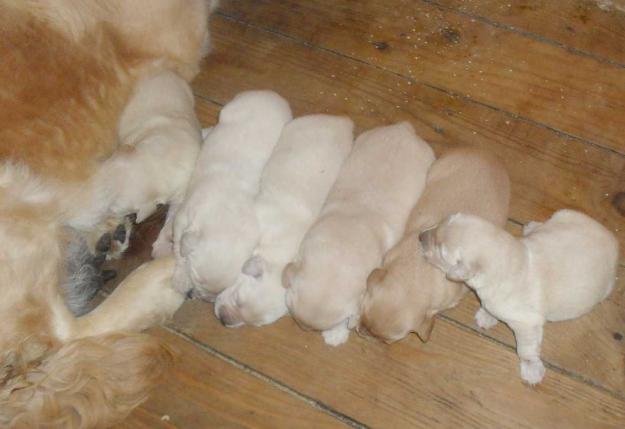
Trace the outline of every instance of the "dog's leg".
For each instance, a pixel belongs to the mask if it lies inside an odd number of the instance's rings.
[[[143,264],[128,276],[103,303],[90,313],[76,320],[75,328],[72,334],[73,339],[105,334],[117,331],[140,331],[162,322],[170,318],[184,301],[184,296],[174,290],[171,281],[176,260],[172,257],[154,260]]]
[[[485,330],[489,329],[495,326],[499,321],[489,313],[481,306],[475,314],[475,320],[478,327]]]
[[[534,385],[540,383],[543,378],[545,373],[545,369],[540,357],[540,351],[543,334],[543,325],[541,324],[508,323],[515,335],[517,347],[517,353],[520,359],[520,366],[521,378],[530,385]]]
[[[336,346],[340,345],[344,343],[348,340],[349,335],[348,320],[345,320],[334,327],[328,330],[322,331],[322,335],[324,339],[325,343],[331,346]]]

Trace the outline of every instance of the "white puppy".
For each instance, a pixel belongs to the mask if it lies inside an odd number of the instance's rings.
[[[258,326],[271,323],[286,314],[285,290],[282,286],[282,272],[286,264],[294,258],[303,237],[317,217],[345,159],[353,146],[353,123],[349,118],[324,115],[312,115],[293,120],[284,129],[281,137],[262,174],[260,191],[255,207],[261,230],[261,239],[252,256],[244,265],[235,285],[222,292],[217,298],[214,312],[224,325],[232,327],[246,323]]]
[[[179,292],[187,293],[192,290],[192,294],[204,299],[213,300],[217,294],[234,283],[244,263],[250,256],[260,237],[260,232],[254,208],[254,201],[258,192],[261,173],[275,146],[285,125],[293,118],[288,103],[276,93],[269,91],[248,91],[238,95],[220,111],[219,122],[208,135],[203,147],[184,199],[174,219],[174,250],[177,262],[174,277],[174,285]]]
[[[171,256],[174,254],[173,245],[173,222],[182,202],[184,198],[184,194],[182,194],[180,198],[173,199],[170,201],[164,224],[157,238],[152,245],[152,257],[155,259]],[[205,141],[212,130],[212,126],[201,130],[202,141]]]
[[[401,237],[410,211],[423,191],[427,171],[434,159],[433,151],[425,142],[416,136],[411,125],[405,122],[391,126],[376,128],[359,136],[331,192],[318,220],[305,236],[294,262],[287,265],[283,274],[284,285],[287,289],[286,303],[293,317],[303,326],[322,331],[326,344],[337,345],[346,341],[351,327],[358,321],[361,298],[365,291],[367,275],[381,264],[384,255]]]
[[[87,229],[109,217],[118,218],[131,213],[137,213],[137,222],[141,222],[155,210],[157,205],[181,199],[192,173],[200,148],[201,139],[200,128],[194,110],[194,99],[189,84],[174,73],[166,71],[139,81],[118,123],[120,147],[111,158],[107,159],[94,177],[83,198],[93,200],[91,204],[79,204],[90,207],[69,224],[78,229]]]
[[[483,328],[493,327],[500,319],[515,332],[522,379],[532,385],[541,382],[545,370],[539,355],[545,321],[559,321],[580,317],[609,295],[614,285],[618,255],[618,241],[606,228],[586,215],[572,210],[559,210],[544,224],[532,222],[524,228],[524,237],[519,240],[502,229],[476,216],[461,214],[452,215],[436,228],[422,233],[420,239],[426,258],[445,273],[450,280],[462,281],[475,290],[483,306],[476,314],[477,324]]]

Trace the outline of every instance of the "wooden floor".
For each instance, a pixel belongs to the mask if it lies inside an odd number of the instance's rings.
[[[461,143],[479,146],[497,153],[506,163],[514,184],[509,226],[513,231],[528,220],[544,220],[558,208],[571,207],[592,215],[614,231],[625,250],[625,12],[584,0],[224,0],[211,24],[214,49],[194,84],[198,113],[203,124],[212,125],[221,106],[243,89],[271,88],[288,99],[297,115],[321,112],[351,115],[359,130],[408,119],[436,151]],[[348,343],[335,349],[324,345],[319,335],[300,331],[289,318],[266,328],[225,329],[216,321],[210,304],[188,301],[169,325],[151,331],[180,352],[180,364],[159,391],[119,427],[126,428],[316,428],[334,427],[415,428],[625,428],[625,266],[622,262],[615,292],[591,313],[575,321],[550,324],[546,329],[543,354],[548,373],[543,383],[531,389],[520,382],[513,337],[505,325],[484,333],[472,321],[477,299],[469,297],[459,307],[440,316],[430,342],[423,345],[415,335],[391,347],[352,335]],[[159,219],[140,227],[122,273],[145,258]]]

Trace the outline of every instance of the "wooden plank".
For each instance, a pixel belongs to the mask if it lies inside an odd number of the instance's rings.
[[[598,7],[599,0],[562,0],[555,2],[540,0],[519,0],[503,2],[498,0],[437,0],[430,2],[454,9],[477,19],[484,19],[495,24],[509,27],[513,31],[525,32],[547,40],[546,42],[560,44],[564,47],[597,57],[601,61],[606,61],[625,64],[625,14],[611,10],[604,10]]]
[[[625,311],[625,268],[621,267],[617,286],[608,299],[595,308],[588,314],[578,319],[557,323],[548,323],[545,328],[542,354],[545,361],[555,366],[575,374],[585,380],[608,389],[625,399]],[[508,327],[500,323],[493,330],[481,331],[474,322],[474,315],[480,304],[474,294],[469,294],[458,307],[445,313],[444,316],[459,322],[484,335],[497,340],[513,348],[515,344],[514,336]]]
[[[222,12],[236,19],[323,47],[451,92],[465,95],[478,102],[522,116],[570,134],[625,153],[625,146],[622,137],[625,126],[625,119],[621,113],[625,107],[625,100],[621,95],[625,90],[625,70],[621,67],[599,62],[594,59],[499,28],[423,1],[396,1],[390,8],[388,3],[377,0],[352,1],[348,0],[281,0],[261,0],[250,2],[232,0],[223,2]]]
[[[288,99],[296,114],[324,112],[350,115],[360,130],[400,120],[410,120],[421,136],[431,143],[436,152],[459,143],[475,145],[490,150],[504,160],[512,179],[511,217],[523,223],[533,219],[544,220],[556,210],[567,206],[586,212],[615,232],[621,243],[621,249],[625,249],[625,219],[612,204],[614,196],[625,189],[625,158],[613,152],[566,138],[545,128],[520,120],[515,120],[500,112],[441,92],[363,63],[349,60],[329,52],[304,46],[298,42],[217,17],[213,21],[214,51],[193,87],[199,96],[221,103],[227,102],[237,93],[246,89],[267,88],[276,90]]]
[[[148,401],[135,410],[118,428],[138,429],[177,428],[185,429],[194,428],[327,428],[346,427],[341,422],[267,383],[206,352],[189,342],[160,328],[151,330],[151,334],[160,338],[179,352],[180,359],[175,368],[157,391],[153,393]]]
[[[561,373],[549,370],[543,383],[534,389],[526,386],[519,381],[517,355],[498,344],[460,328],[446,321],[439,321],[433,340],[424,345],[415,337],[391,346],[353,336],[347,344],[336,348],[327,347],[317,333],[303,332],[288,318],[262,329],[254,328],[230,329],[221,327],[212,314],[210,304],[189,301],[176,316],[175,326],[187,334],[284,383],[305,394],[317,398],[337,410],[373,427],[512,428],[621,428],[625,418],[625,401]]]

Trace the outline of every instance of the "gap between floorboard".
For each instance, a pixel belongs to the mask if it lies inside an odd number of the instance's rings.
[[[421,0],[422,2],[443,10],[478,21],[489,26],[502,30],[510,32],[535,41],[557,47],[570,53],[576,55],[590,58],[600,63],[609,65],[625,69],[625,64],[619,62],[608,58],[596,55],[595,53],[572,47],[553,39],[531,32],[520,29],[514,26],[495,21],[483,16],[466,12],[454,7],[443,5],[434,0]]]
[[[425,81],[419,81],[410,76],[394,71],[382,66],[370,63],[364,60],[351,56],[339,51],[311,43],[278,30],[249,23],[220,11],[214,13],[224,19],[261,31],[283,38],[310,48],[326,52],[336,56],[342,58],[362,64],[417,84],[421,84],[427,87],[453,97],[458,97],[468,103],[487,108],[500,113],[514,120],[519,120],[550,131],[561,137],[566,138],[574,142],[590,146],[613,153],[619,156],[625,157],[625,152],[617,150],[569,133],[549,125],[521,115],[516,114],[492,105],[482,102],[477,101],[468,95],[455,92],[432,84]]]
[[[213,356],[262,381],[288,394],[305,403],[309,406],[333,417],[349,427],[360,429],[369,429],[368,426],[336,410],[324,403],[318,400],[306,395],[279,381],[274,379],[259,371],[213,348],[208,345],[201,342],[170,325],[162,325],[162,328],[182,339],[192,344]]]

